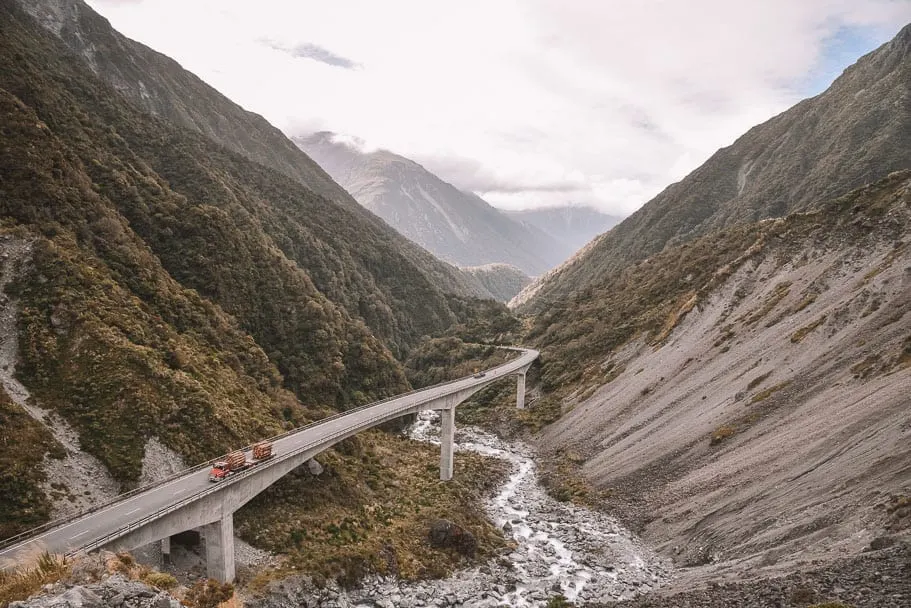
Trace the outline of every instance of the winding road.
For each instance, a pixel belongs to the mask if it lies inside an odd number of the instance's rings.
[[[490,384],[509,376],[519,375],[519,406],[524,398],[524,373],[540,353],[536,350],[515,348],[519,356],[486,372],[480,377],[472,376],[414,391],[339,414],[272,438],[274,458],[215,485],[207,480],[212,461],[198,465],[155,484],[129,492],[106,504],[66,519],[59,520],[0,543],[0,567],[11,568],[25,557],[42,550],[60,554],[70,554],[105,547],[133,547],[167,537],[182,530],[205,524],[227,516],[292,469],[347,437],[404,415],[430,409],[451,411],[466,398]]]

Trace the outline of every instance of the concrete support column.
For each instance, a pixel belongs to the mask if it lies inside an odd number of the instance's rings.
[[[455,426],[454,422],[455,408],[441,410],[440,415],[442,424],[441,435],[440,480],[447,481],[451,479],[453,475],[453,462],[454,436]]]
[[[524,409],[525,405],[525,396],[526,376],[525,371],[517,375],[518,380],[517,385],[517,409]]]
[[[162,564],[169,564],[170,562],[171,545],[170,536],[163,538],[160,542],[161,548]]]
[[[218,521],[202,526],[202,532],[205,538],[207,577],[224,582],[233,582],[235,577],[234,533],[233,524],[233,514],[228,514]]]

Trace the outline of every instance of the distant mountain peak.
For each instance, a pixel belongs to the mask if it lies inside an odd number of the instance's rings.
[[[446,261],[461,266],[477,266],[490,263],[507,263],[520,268],[526,275],[538,275],[553,267],[570,254],[571,250],[558,240],[533,226],[514,219],[493,207],[475,194],[463,191],[439,178],[415,161],[386,150],[365,148],[358,139],[326,132],[293,138],[295,143],[313,158],[359,202],[382,218],[402,234]]]

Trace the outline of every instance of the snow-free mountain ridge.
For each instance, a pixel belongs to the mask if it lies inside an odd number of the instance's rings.
[[[477,266],[490,263],[507,263],[532,276],[542,274],[568,257],[572,250],[558,240],[531,225],[515,221],[476,195],[459,189],[441,179],[416,162],[383,149],[365,152],[327,132],[321,132],[307,136],[295,137],[294,142],[319,164],[359,202],[382,218],[402,234],[444,260],[459,266]]]

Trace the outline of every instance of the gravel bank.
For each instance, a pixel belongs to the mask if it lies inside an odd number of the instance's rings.
[[[795,573],[779,578],[709,584],[706,588],[669,595],[657,593],[627,601],[591,605],[614,608],[785,608],[819,604],[844,605],[856,608],[911,608],[911,544],[904,542],[892,547],[837,561],[821,569]]]

